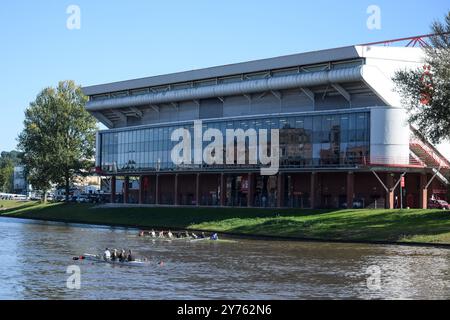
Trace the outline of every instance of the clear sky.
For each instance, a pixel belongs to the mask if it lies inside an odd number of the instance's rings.
[[[441,19],[450,8],[449,0],[375,0],[315,1],[285,0],[270,1],[258,0],[201,0],[127,1],[43,0],[37,1],[8,0],[0,2],[0,151],[14,149],[17,143],[16,138],[22,128],[24,110],[42,88],[49,86],[55,86],[59,80],[72,79],[82,86],[135,78],[295,53],[429,33],[430,23],[436,19]],[[81,10],[81,25],[79,30],[70,30],[65,26],[69,16],[66,12],[68,5],[78,5]],[[369,16],[366,9],[371,5],[377,5],[381,11],[381,29],[370,30],[366,23]]]

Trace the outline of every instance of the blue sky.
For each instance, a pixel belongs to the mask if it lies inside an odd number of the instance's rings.
[[[129,1],[86,1],[82,0],[60,1],[43,0],[33,1],[1,1],[0,13],[0,151],[15,149],[16,137],[22,129],[24,110],[42,88],[49,86],[55,86],[59,80],[72,79],[81,85],[90,85],[262,58],[428,33],[430,23],[436,19],[441,19],[450,8],[448,0],[409,1],[366,0],[327,1],[323,0],[307,1],[282,0],[274,1],[253,0]],[[81,30],[66,29],[67,7],[73,3],[81,8]],[[369,30],[365,24],[369,16],[366,12],[369,5],[378,5],[381,10],[381,30]]]

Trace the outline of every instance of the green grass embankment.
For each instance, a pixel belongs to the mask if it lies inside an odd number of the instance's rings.
[[[89,204],[41,204],[34,202],[22,202],[0,201],[0,215],[7,217],[26,218],[56,221],[112,225],[133,226],[144,228],[158,227],[207,230],[248,235],[287,237],[326,240],[359,241],[411,242],[432,243],[445,243],[450,244],[450,212],[439,210],[421,210],[417,209],[405,210],[312,210],[290,209],[229,208],[141,207],[97,208]]]

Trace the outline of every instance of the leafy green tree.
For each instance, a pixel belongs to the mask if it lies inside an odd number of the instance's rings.
[[[13,183],[14,165],[12,160],[10,159],[2,159],[1,163],[0,164],[0,190],[3,192],[8,193],[12,193],[13,191]]]
[[[0,155],[0,191],[7,193],[13,193],[14,191],[13,178],[14,180],[14,167],[21,164],[21,153],[17,151],[13,151],[9,152],[3,151]]]
[[[44,199],[44,203],[47,202],[47,193],[49,189],[50,191],[51,186],[51,182],[50,178],[52,175],[52,171],[51,167],[47,165],[46,158],[42,161],[33,161],[32,168],[31,167],[27,169],[27,181],[32,185],[35,190],[39,190],[43,193]]]
[[[9,152],[4,151],[0,153],[0,166],[1,166],[3,162],[11,160],[12,161],[14,166],[17,166],[21,164],[21,160],[22,154],[19,152],[14,150]]]
[[[409,112],[410,118],[410,123],[416,125],[419,131],[433,142],[437,143],[442,140],[450,138],[450,10],[442,23],[436,20],[432,25],[432,31],[434,35],[430,39],[430,46],[425,48],[426,57],[424,67],[411,70],[405,70],[397,72],[393,79],[405,105]]]
[[[67,199],[69,195],[70,185],[75,175],[84,173],[90,169],[93,164],[95,140],[95,133],[97,129],[96,120],[84,109],[88,98],[82,94],[81,88],[72,81],[63,81],[58,84],[57,88],[45,88],[30,105],[25,112],[24,129],[19,136],[19,148],[24,152],[23,161],[31,184],[37,188],[45,191],[53,184],[64,185]]]

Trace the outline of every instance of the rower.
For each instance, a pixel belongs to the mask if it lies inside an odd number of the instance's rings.
[[[111,253],[109,249],[107,248],[106,248],[103,255],[104,260],[110,260],[111,258]]]
[[[156,237],[156,234],[154,230],[152,229],[151,233],[151,237],[154,238]]]
[[[169,229],[168,234],[168,238],[173,238],[173,235],[171,231]]]
[[[117,249],[114,249],[112,253],[111,258],[112,261],[116,261],[118,257],[118,254]]]
[[[134,261],[131,251],[130,249],[128,252],[127,261],[129,262]]]
[[[124,249],[122,249],[118,256],[120,262],[124,262],[126,258],[126,254]]]
[[[203,239],[207,237],[206,236],[204,232],[203,231],[199,237]]]
[[[191,236],[195,239],[197,239],[199,237],[193,232],[192,231]]]
[[[161,231],[159,233],[159,238],[164,238],[164,233],[165,232]]]
[[[139,236],[141,237],[145,236],[145,235],[144,231],[140,231]]]
[[[190,238],[189,232],[187,231],[185,231],[185,236],[186,238]]]
[[[210,238],[210,240],[218,240],[218,234],[217,233],[213,233]]]

